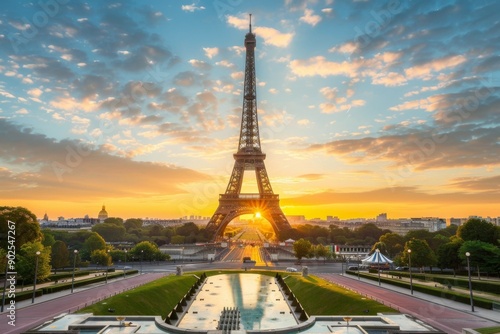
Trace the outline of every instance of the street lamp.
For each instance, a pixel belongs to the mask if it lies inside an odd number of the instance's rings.
[[[378,271],[377,269],[378,273],[378,283],[379,287],[381,285],[380,278],[380,251],[377,247],[376,251],[377,255]]]
[[[360,280],[360,268],[361,262],[360,257],[358,254],[358,280]]]
[[[141,256],[140,269],[140,273],[142,276],[142,270],[143,272],[142,268],[143,254],[143,250],[141,250]]]
[[[109,259],[109,254],[110,250],[108,248],[107,252],[106,265],[106,285],[108,282],[108,275]]]
[[[76,259],[78,251],[78,249],[77,251],[75,248],[74,253],[73,269],[72,280],[71,293],[73,293],[74,289],[74,285],[75,271]]]
[[[34,281],[33,292],[32,299],[32,303],[34,303],[34,302],[36,291],[37,274],[38,268],[38,261],[40,253],[40,251],[37,251],[36,254],[36,261],[35,268]]]
[[[125,266],[127,261],[127,255],[128,251],[127,250],[123,251],[125,252],[125,264],[123,269],[123,273],[124,279],[126,274],[126,270]]]
[[[468,252],[465,253],[466,256],[468,272],[469,285],[470,295],[470,299],[471,311],[474,312],[473,292],[472,287],[471,276],[470,267],[470,263],[469,261],[470,253]]]
[[[413,294],[412,277],[411,260],[411,249],[408,249],[409,263],[410,282],[410,289],[412,296]]]

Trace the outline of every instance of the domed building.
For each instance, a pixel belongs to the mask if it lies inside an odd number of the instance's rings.
[[[108,218],[108,214],[105,208],[105,205],[103,205],[101,210],[98,215],[98,220],[99,218],[100,222],[104,222],[104,220]]]

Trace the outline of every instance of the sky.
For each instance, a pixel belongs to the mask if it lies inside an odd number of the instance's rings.
[[[39,1],[2,1],[0,10],[0,205],[24,206],[42,218],[96,216],[104,203],[110,216],[170,218],[193,215],[211,216],[217,208],[219,194],[224,193],[234,164],[240,129],[245,61],[244,37],[249,28],[249,12],[257,39],[256,66],[259,128],[267,172],[285,214],[325,219],[327,215],[341,218],[372,217],[385,211],[389,218],[412,217],[500,217],[500,1],[376,1],[304,0],[116,1],[43,0]],[[255,176],[246,172],[244,192],[254,192]]]

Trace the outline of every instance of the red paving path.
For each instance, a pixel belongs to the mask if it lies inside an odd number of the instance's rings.
[[[28,330],[65,312],[73,312],[99,300],[149,282],[166,275],[163,273],[150,273],[129,278],[124,280],[112,281],[97,287],[66,295],[62,297],[35,304],[16,310],[16,326],[14,327],[8,324],[10,320],[5,312],[0,315],[0,334],[14,334],[21,333]]]
[[[433,302],[410,296],[391,290],[389,286],[380,287],[336,274],[318,274],[323,278],[368,296],[402,312],[412,315],[449,334],[460,334],[462,328],[474,328],[498,326],[498,322],[491,321],[470,313],[456,310]],[[0,315],[0,334],[17,334],[30,329],[62,313],[71,312],[113,295],[157,279],[166,274],[156,273],[137,276],[113,282],[86,290],[66,295],[62,297],[32,305],[16,310],[16,327],[7,324],[9,320],[5,312]]]
[[[336,274],[319,274],[318,276],[326,279],[331,282],[335,283],[377,300],[403,313],[409,314],[449,334],[462,333],[462,328],[477,328],[498,326],[499,322],[494,322],[467,312],[457,310],[429,301],[407,295],[391,290],[389,285],[384,285],[380,287]],[[429,299],[436,298],[429,295]],[[498,318],[500,319],[500,313]]]

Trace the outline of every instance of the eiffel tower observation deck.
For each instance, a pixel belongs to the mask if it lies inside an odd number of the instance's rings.
[[[249,31],[245,36],[244,44],[246,49],[246,55],[243,102],[240,134],[237,153],[233,154],[235,162],[225,194],[219,194],[219,206],[207,225],[206,230],[212,234],[214,239],[222,235],[225,228],[234,218],[244,214],[253,214],[260,213],[272,226],[277,237],[281,239],[283,232],[292,229],[279,205],[279,195],[273,192],[264,162],[266,154],[262,152],[259,133],[257,109],[255,63],[256,34],[252,33],[251,17],[250,13]],[[244,171],[254,170],[259,193],[241,193]]]

